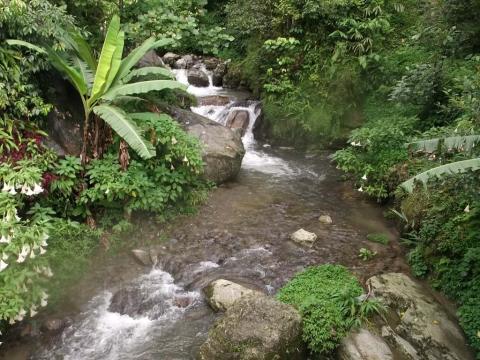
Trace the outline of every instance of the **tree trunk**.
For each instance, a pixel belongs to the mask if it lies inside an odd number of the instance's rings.
[[[122,170],[125,171],[128,169],[129,161],[129,159],[128,144],[123,140],[120,141],[119,154],[119,162]]]
[[[89,116],[86,116],[84,121],[83,132],[82,145],[81,156],[80,154],[81,159],[81,163],[84,167],[88,162],[88,157],[87,153],[88,147],[89,124]]]

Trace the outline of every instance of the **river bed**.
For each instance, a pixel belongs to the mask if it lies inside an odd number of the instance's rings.
[[[52,315],[61,318],[68,316],[72,321],[59,334],[26,339],[6,347],[0,359],[18,360],[25,359],[115,360],[120,359],[193,359],[216,316],[204,302],[201,289],[213,280],[223,278],[248,285],[272,295],[296,273],[311,265],[338,263],[349,267],[363,281],[378,273],[408,271],[398,241],[398,234],[394,226],[385,220],[384,209],[366,199],[340,178],[341,174],[330,161],[328,152],[303,153],[290,148],[274,148],[255,142],[252,130],[260,111],[257,102],[236,103],[249,95],[210,86],[206,88],[189,87],[189,91],[196,96],[225,95],[232,99],[228,106],[197,107],[192,110],[222,123],[229,111],[243,109],[250,113],[250,122],[243,139],[247,151],[238,178],[215,189],[195,216],[179,218],[167,226],[155,224],[150,218],[139,221],[134,243],[153,243],[158,255],[158,264],[152,268],[140,267],[129,255],[128,248],[113,258],[102,258]],[[290,234],[301,228],[316,233],[319,238],[312,247],[304,247],[289,240]],[[369,233],[385,233],[391,240],[387,246],[367,241]],[[364,262],[358,255],[361,248],[368,248],[378,253],[374,259]],[[330,215],[334,224],[323,224],[318,220],[321,215]],[[123,310],[121,315],[110,305],[116,301]],[[186,81],[185,73],[180,71],[176,73],[179,81]]]

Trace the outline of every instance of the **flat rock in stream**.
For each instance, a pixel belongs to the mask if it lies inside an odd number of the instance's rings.
[[[204,163],[204,178],[217,184],[223,183],[236,177],[240,169],[245,150],[240,135],[234,131],[224,126],[198,114],[185,110],[177,108],[168,109],[171,116],[179,122],[189,134],[199,139],[202,146],[202,156]]]
[[[247,295],[260,296],[264,296],[264,294],[258,291],[250,289],[239,284],[224,279],[220,279],[210,283],[203,291],[204,291],[207,301],[212,308],[216,311],[225,311],[233,305],[239,299]]]
[[[324,224],[329,225],[333,224],[333,221],[330,215],[321,215],[319,218],[320,223]]]
[[[302,322],[300,314],[293,307],[266,296],[247,295],[238,300],[228,309],[223,317],[217,321],[210,331],[207,339],[201,347],[197,359],[202,360],[299,360],[305,358],[302,337]]]
[[[312,246],[315,241],[317,240],[317,236],[315,233],[309,232],[303,229],[301,229],[290,235],[291,240],[302,245],[311,246]]]

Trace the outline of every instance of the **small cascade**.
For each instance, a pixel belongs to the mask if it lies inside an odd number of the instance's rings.
[[[298,172],[290,166],[287,162],[268,151],[256,142],[253,131],[256,121],[260,118],[262,110],[261,101],[247,100],[250,94],[212,85],[212,73],[201,64],[197,67],[206,73],[209,79],[209,87],[197,87],[188,83],[188,70],[184,69],[173,70],[177,80],[183,84],[188,86],[187,91],[198,98],[200,105],[202,98],[215,96],[228,97],[230,101],[225,105],[201,105],[190,108],[192,111],[219,123],[225,125],[230,114],[240,111],[246,111],[248,114],[248,125],[245,130],[242,140],[246,151],[242,164],[243,169],[256,171],[276,176],[296,175]]]

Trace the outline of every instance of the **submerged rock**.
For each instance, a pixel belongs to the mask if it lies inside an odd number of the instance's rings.
[[[230,101],[230,98],[227,96],[215,95],[211,95],[213,96],[208,96],[202,97],[198,99],[200,107],[201,106],[223,106],[227,105]]]
[[[139,264],[145,266],[149,266],[153,265],[150,254],[148,251],[139,249],[130,250],[132,255]]]
[[[197,87],[208,87],[209,85],[209,79],[207,74],[203,71],[199,69],[191,68],[193,69],[188,70],[188,72],[187,76],[189,84],[190,84]]]
[[[205,289],[204,287],[204,292],[206,296],[206,299],[210,306],[216,311],[225,311],[231,307],[234,303],[234,302],[247,295],[260,296],[264,296],[261,292],[247,288],[241,285],[224,279],[220,279],[212,282]]]
[[[316,233],[309,232],[303,229],[301,229],[290,235],[291,240],[295,242],[303,245],[312,246],[315,241],[316,241],[317,237]]]
[[[463,334],[456,321],[433,297],[425,288],[404,274],[398,273],[389,273],[370,278],[367,282],[376,295],[380,297],[389,308],[390,313],[388,318],[397,319],[382,327],[381,333],[389,342],[392,347],[396,349],[398,353],[403,353],[409,359],[438,359],[461,360],[473,359],[473,356],[468,348]]]
[[[386,342],[380,337],[372,333],[368,330],[362,328],[357,331],[351,333],[344,339],[343,339],[339,348],[337,358],[340,360],[393,360],[394,358],[392,352]]]
[[[302,342],[302,322],[300,314],[293,307],[266,296],[247,295],[235,302],[226,312],[223,318],[217,321],[210,331],[207,339],[200,349],[197,359],[204,360],[239,360],[243,359],[260,360],[289,360],[304,359],[304,346]]]
[[[236,177],[240,169],[245,150],[240,136],[230,129],[222,125],[202,116],[189,111],[171,107],[168,111],[185,129],[191,135],[199,139],[202,146],[202,152],[204,164],[204,177],[208,180],[220,184],[232,179]]]
[[[329,224],[333,224],[333,221],[331,217],[329,216],[331,215],[323,215],[319,217],[319,221],[324,224],[331,225]]]
[[[242,137],[245,133],[250,121],[249,112],[245,110],[234,110],[229,113],[229,114],[226,121],[226,126],[230,128],[235,130],[239,129]]]

